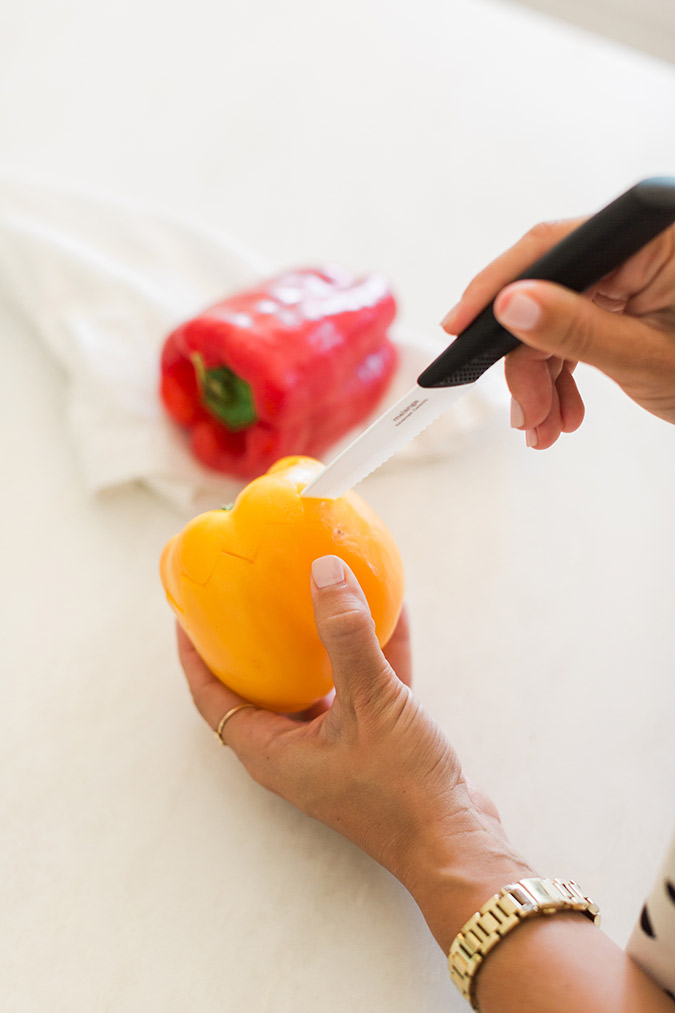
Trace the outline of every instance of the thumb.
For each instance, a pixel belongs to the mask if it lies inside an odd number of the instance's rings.
[[[636,319],[600,308],[592,300],[553,283],[541,281],[521,281],[508,286],[501,291],[494,302],[494,313],[498,321],[525,344],[565,360],[585,362],[598,368],[619,383],[630,382],[631,375],[649,348],[651,330]]]
[[[359,698],[370,698],[392,682],[398,682],[379,645],[367,600],[352,571],[339,557],[331,555],[318,558],[312,564],[312,596],[317,630],[331,662],[337,695],[355,703]]]

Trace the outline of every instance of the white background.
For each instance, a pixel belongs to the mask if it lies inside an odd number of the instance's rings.
[[[540,11],[562,18],[603,35],[675,63],[675,7],[670,0],[507,0],[507,2],[522,2]]]
[[[2,691],[3,919],[9,930],[0,971],[5,1008],[20,1013],[175,1011],[274,1013],[461,1010],[439,951],[403,888],[354,847],[253,785],[193,712],[175,659],[172,620],[156,576],[159,550],[186,519],[136,487],[88,498],[64,424],[65,380],[30,331],[1,311],[0,432],[2,459]],[[386,272],[399,294],[402,324],[431,335],[473,274],[537,220],[592,212],[642,176],[675,172],[675,74],[670,67],[514,6],[478,0],[343,0],[339,5],[307,0],[169,3],[123,0],[113,5],[29,0],[2,11],[0,39],[0,144],[3,172],[175,212],[231,232],[280,267],[329,259]],[[592,370],[580,372],[590,411],[583,430],[544,455],[529,450],[503,419],[450,451],[442,463],[381,471],[361,491],[393,530],[405,559],[419,695],[455,743],[470,774],[494,796],[514,842],[544,874],[575,878],[600,903],[607,933],[624,943],[672,829],[674,457],[672,429],[640,412]]]

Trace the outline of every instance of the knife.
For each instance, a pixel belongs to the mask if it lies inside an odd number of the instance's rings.
[[[521,343],[496,321],[491,303],[420,375],[415,385],[327,465],[301,492],[302,497],[337,498],[354,486],[383,463],[442,414],[469,389],[486,370]],[[675,221],[675,177],[655,177],[639,182],[574,230],[513,280],[535,279],[552,281],[578,292],[585,291],[615,269]]]

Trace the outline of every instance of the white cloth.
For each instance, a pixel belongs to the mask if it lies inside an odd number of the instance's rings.
[[[0,181],[0,300],[22,316],[67,373],[69,423],[87,486],[92,492],[138,480],[179,508],[193,512],[233,498],[244,483],[206,470],[190,455],[184,436],[164,414],[158,395],[159,357],[163,340],[177,324],[221,298],[277,270],[233,238],[196,225],[96,197],[60,192],[12,181]],[[481,424],[505,403],[505,387],[498,377],[488,377],[388,466],[397,468],[411,459],[448,453],[461,435]],[[436,340],[398,333],[394,335],[402,353],[396,377],[373,417],[405,392],[420,372],[443,348],[441,337]],[[355,429],[334,447],[336,452],[358,433]]]

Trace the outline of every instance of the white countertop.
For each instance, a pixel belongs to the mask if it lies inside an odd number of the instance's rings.
[[[0,308],[3,597],[0,649],[3,783],[2,906],[9,937],[0,957],[1,992],[11,1013],[184,1013],[296,1013],[461,1011],[443,959],[414,905],[396,881],[348,843],[253,784],[193,711],[174,653],[173,622],[156,575],[160,548],[186,519],[140,488],[124,488],[92,500],[85,492],[64,423],[65,379],[32,335]],[[0,142],[4,171],[180,213],[235,234],[280,267],[330,258],[359,270],[378,267],[390,277],[401,299],[401,323],[429,334],[475,272],[538,219],[592,212],[641,177],[675,171],[675,70],[507,3],[368,0],[161,4],[156,0],[123,0],[105,10],[79,0],[29,0],[7,12],[0,44]],[[546,874],[576,878],[601,905],[607,933],[624,944],[672,829],[675,776],[672,748],[674,687],[675,432],[637,409],[594,371],[580,370],[589,410],[583,429],[544,454],[529,451],[504,417],[458,445],[444,461],[376,473],[360,489],[396,535],[405,561],[413,626],[417,693],[454,741],[469,773],[493,795],[515,844]]]

